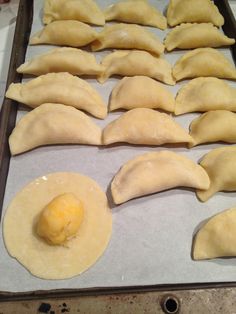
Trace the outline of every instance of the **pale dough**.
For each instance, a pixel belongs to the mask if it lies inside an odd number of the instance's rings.
[[[74,108],[74,107],[57,104],[46,103],[32,110],[22,117],[13,130],[9,138],[9,145],[12,156],[13,155],[19,154],[42,145],[59,144],[85,144],[100,145],[102,137],[102,130],[94,123],[92,119],[81,111]]]
[[[96,75],[101,74],[103,69],[101,65],[97,63],[94,55],[86,51],[80,49],[68,47],[59,47],[51,50],[43,54],[36,56],[30,60],[27,61],[19,67],[17,69],[17,73],[32,74],[37,76],[41,75],[54,72],[68,72],[71,74],[80,76],[81,75]]]
[[[197,197],[203,202],[208,200],[215,194],[220,191],[232,191],[230,192],[236,191],[236,148],[235,144],[230,146],[225,146],[219,147],[214,149],[209,152],[201,159],[200,164],[205,170],[207,172],[210,179],[210,184],[209,188],[204,191],[200,190],[196,190]]]
[[[62,172],[49,174],[33,181],[17,194],[9,206],[6,212],[3,223],[3,234],[6,247],[10,255],[14,257],[34,275],[43,279],[66,279],[80,274],[93,265],[102,254],[108,245],[112,230],[112,216],[108,205],[106,196],[97,183],[88,177],[75,173]],[[69,241],[67,246],[51,246],[37,236],[34,229],[37,218],[42,209],[56,196],[68,192],[72,193],[84,203],[84,219],[79,229],[77,236]]]
[[[94,116],[103,119],[107,116],[107,107],[100,95],[88,82],[76,76],[74,76],[66,72],[61,72],[59,73],[49,73],[38,77],[24,83],[11,83],[6,93],[6,97],[22,103],[32,108],[35,108],[46,103],[58,103],[70,106],[87,111]]]
[[[197,164],[185,156],[169,151],[162,151],[147,153],[140,155],[126,162],[117,173],[113,179],[111,185],[111,191],[114,203],[116,204],[120,204],[134,198],[174,188],[179,186],[196,188],[204,190],[208,189],[210,184],[209,178],[205,170]]]
[[[216,27],[210,23],[184,23],[178,26],[177,26],[171,31],[167,35],[164,41],[165,46],[167,51],[171,51],[176,48],[185,49],[189,49],[203,47],[218,47],[232,45],[235,43],[235,40],[226,36]]]
[[[194,240],[193,251],[193,259],[197,260],[217,258],[218,257],[232,257],[236,256],[236,239],[235,235],[236,225],[236,207],[228,209],[210,218],[199,230],[196,235]]]
[[[224,23],[224,17],[220,13],[217,7],[214,3],[214,1],[208,0],[170,0],[167,11],[167,21],[170,26],[174,26],[181,23],[186,22],[195,22],[200,23],[205,22],[209,22],[217,26],[222,26]]]
[[[43,23],[48,24],[56,20],[77,20],[86,23],[90,23],[96,25],[105,25],[105,18],[103,13],[96,3],[96,1],[90,0],[44,0],[44,8]]]

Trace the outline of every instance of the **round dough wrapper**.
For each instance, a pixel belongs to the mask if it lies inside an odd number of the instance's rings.
[[[106,196],[97,183],[88,177],[76,173],[63,172],[59,173],[53,173],[36,179],[21,190],[15,197],[10,204],[5,215],[3,225],[3,234],[6,247],[10,255],[14,257],[34,275],[43,279],[66,279],[80,274],[93,265],[102,254],[108,245],[112,230],[112,216],[108,204]],[[42,210],[52,199],[60,194],[72,192],[76,197],[82,201],[84,206],[84,218],[78,232],[77,236],[69,240],[65,246],[54,246],[48,244],[36,234],[35,227],[39,214]]]

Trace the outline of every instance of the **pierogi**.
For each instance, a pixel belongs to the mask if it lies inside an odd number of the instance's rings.
[[[173,68],[173,75],[176,80],[177,81],[188,78],[201,77],[211,77],[209,76],[215,77],[236,80],[236,70],[234,65],[221,53],[217,50],[213,48],[198,48],[184,54],[175,64]]]
[[[224,25],[224,17],[220,13],[217,7],[212,0],[170,0],[167,11],[167,22],[171,27],[182,23],[191,22],[204,23],[209,22],[218,27]]]
[[[111,95],[109,105],[109,111],[116,110],[120,108],[129,110],[136,108],[148,108],[157,109],[159,108],[168,111],[173,112],[175,105],[175,100],[173,94],[168,90],[160,83],[149,77],[139,75],[141,76],[125,77],[118,82],[113,89]]]
[[[99,51],[106,48],[131,49],[136,49],[148,51],[158,55],[162,54],[164,51],[164,46],[159,39],[155,34],[147,30],[143,27],[138,25],[132,24],[118,23],[120,24],[116,24],[109,26],[105,26],[103,30],[99,33],[96,39],[92,42],[91,47],[92,51]]]
[[[177,48],[182,49],[190,49],[204,47],[218,47],[232,45],[236,42],[234,39],[228,37],[216,27],[210,23],[203,23],[199,24],[195,23],[186,23],[175,27],[175,28],[168,33],[164,41],[164,44],[167,50],[167,51],[171,51]]]
[[[9,143],[11,154],[14,155],[19,154],[32,149],[43,145],[62,144],[78,144],[101,145],[102,131],[92,120],[92,119],[82,112],[73,107],[60,104],[43,104],[22,117],[13,130],[9,138]]]
[[[61,104],[72,106],[78,109],[82,109],[96,117],[103,119],[107,116],[107,107],[98,92],[88,83],[84,80],[65,72],[66,73],[50,73],[40,76],[25,83],[11,83],[6,93],[6,97],[22,103],[32,108],[35,108],[45,103],[63,103]]]
[[[198,111],[203,112],[213,110],[223,110],[236,111],[236,89],[228,84],[224,81],[217,78],[211,77],[200,77],[191,80],[178,91],[176,98],[175,111],[175,115],[183,114],[184,113]]]
[[[94,76],[98,75],[102,73],[103,69],[101,65],[97,63],[94,55],[86,51],[80,49],[67,47],[53,49],[43,54],[37,56],[27,61],[19,67],[17,69],[17,73],[30,74],[37,76],[49,73],[67,72],[71,74],[80,76],[83,75],[90,75]]]
[[[56,20],[77,20],[82,22],[101,26],[105,24],[105,18],[103,13],[94,0],[89,0],[45,0],[44,7],[44,11],[43,20],[44,24],[48,24]]]
[[[131,110],[130,110],[123,114],[117,119],[108,124],[103,130],[103,144],[107,145],[113,143],[122,142],[126,142],[131,144],[152,145],[160,145],[168,143],[181,143],[192,142],[191,136],[169,115],[165,113],[161,113],[152,109],[146,108],[136,108]]]
[[[209,188],[204,191],[200,190],[196,192],[199,199],[204,202],[210,198],[216,193],[220,191],[232,191],[230,192],[236,191],[236,146],[227,146],[223,147],[217,148],[206,154],[200,162],[200,164],[205,170],[208,174],[210,179],[210,184]]]
[[[151,54],[145,51],[132,50],[124,51],[119,50],[109,54],[102,59],[101,64],[104,69],[102,73],[98,78],[99,83],[104,83],[109,77],[113,75],[128,76],[147,76],[170,85],[175,85],[175,81],[172,75],[172,68],[170,63],[166,61],[163,57],[155,57]]]
[[[125,1],[120,1],[116,3],[110,5],[106,8],[104,13],[106,21],[114,20],[128,23],[132,23],[151,26],[159,28],[163,30],[167,28],[167,23],[166,19],[162,14],[156,7],[149,5],[147,1],[143,0],[127,0]]]
[[[190,134],[192,138],[192,142],[189,143],[190,148],[191,147],[204,143],[209,143],[221,141],[229,143],[236,143],[236,113],[224,110],[216,110],[214,111],[210,111],[203,114],[199,117],[193,120],[190,125]]]
[[[81,47],[87,45],[93,41],[97,38],[98,34],[93,28],[86,24],[78,21],[72,20],[63,20],[61,21],[55,21],[47,25],[41,30],[34,34],[30,39],[30,45],[46,44],[63,46],[76,47]]]
[[[205,170],[200,166],[185,156],[169,151],[161,151],[157,152],[147,153],[138,156],[126,162],[121,168],[115,176],[111,184],[111,191],[114,203],[116,204],[120,204],[134,198],[178,187],[190,187],[205,190],[209,188],[210,182],[209,178]]]
[[[200,228],[195,236],[193,243],[193,259],[196,260],[211,259],[219,257],[236,257],[236,236],[235,232],[236,228],[236,208],[234,207],[219,213],[212,217]]]

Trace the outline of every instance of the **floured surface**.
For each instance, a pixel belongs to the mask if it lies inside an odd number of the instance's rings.
[[[47,279],[59,279],[70,278],[83,272],[96,262],[107,246],[112,230],[112,216],[107,204],[107,200],[104,193],[95,182],[88,177],[73,173],[54,173],[37,179],[28,185],[16,195],[9,207],[4,218],[3,228],[4,240],[9,253],[18,260],[34,275],[40,278]],[[66,193],[73,193],[79,201],[80,199],[84,207],[84,218],[77,235],[64,246],[57,245],[57,246],[50,245],[36,235],[35,226],[39,215],[44,207],[53,199],[57,196]]]
[[[193,191],[185,189],[176,189],[133,200],[116,207],[112,203],[113,223],[112,238],[106,251],[96,264],[83,274],[68,280],[54,281],[47,281],[38,279],[30,274],[16,261],[9,256],[1,238],[0,243],[0,290],[7,291],[26,291],[42,289],[80,288],[181,283],[229,281],[236,281],[235,269],[236,265],[236,259],[204,261],[194,262],[191,258],[192,237],[200,223],[213,215],[227,208],[235,207],[236,201],[236,193],[218,193],[207,202],[203,204],[198,201]],[[91,177],[106,191],[113,177],[124,163],[130,159],[142,153],[166,149],[170,149],[197,161],[210,150],[224,144],[212,144],[199,146],[189,150],[183,146],[150,147],[125,145],[116,145],[106,148],[82,146],[53,146],[39,148],[25,154],[12,158],[9,172],[4,204],[4,212],[14,196],[24,186],[36,178],[51,172],[64,171],[74,171]],[[111,78],[102,86],[94,79],[87,80],[103,97],[106,103],[112,89],[120,79]],[[32,34],[41,28],[42,6],[42,1],[35,1],[35,21]],[[200,114],[193,113],[175,117],[175,120],[187,130],[190,122]],[[26,59],[54,48],[46,45],[28,48]],[[109,113],[105,121],[94,119],[97,124],[104,127],[111,121],[119,117],[122,112]],[[166,59],[172,64],[187,51],[176,51],[164,55]],[[166,6],[166,1],[153,0],[149,2],[163,12]],[[180,87],[188,82],[187,80],[172,86],[165,85],[166,88],[176,94]],[[165,31],[147,27],[162,40],[169,29]],[[96,2],[103,8],[114,1],[108,0],[101,0]],[[221,48],[219,50],[233,62],[229,49]],[[98,61],[110,52],[104,51],[95,54]],[[25,113],[25,109],[19,112],[18,118]],[[235,86],[235,82],[229,81],[230,85]],[[111,195],[108,188],[108,198]]]

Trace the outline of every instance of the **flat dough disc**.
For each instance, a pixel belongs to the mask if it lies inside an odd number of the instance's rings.
[[[107,246],[111,235],[112,227],[112,216],[108,205],[106,196],[97,183],[88,177],[75,173],[64,172],[62,173],[53,173],[39,178],[33,181],[17,194],[6,211],[3,224],[3,234],[6,247],[10,255],[14,257],[30,271],[34,275],[40,278],[47,279],[62,279],[69,278],[82,273],[95,263],[102,254]],[[72,193],[84,203],[84,218],[76,237],[70,240],[66,246],[53,246],[48,244],[35,234],[35,224],[39,214],[44,207],[55,197],[62,193]]]

